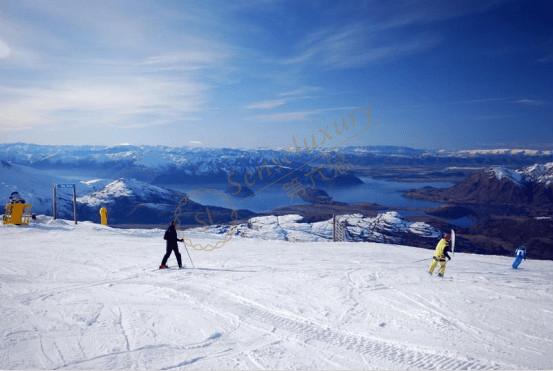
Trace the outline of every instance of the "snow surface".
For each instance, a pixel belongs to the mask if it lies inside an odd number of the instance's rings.
[[[156,269],[164,252],[163,230],[131,230],[114,229],[87,222],[75,226],[70,222],[39,217],[40,223],[29,227],[0,226],[0,253],[3,263],[0,267],[0,324],[3,340],[0,344],[0,369],[264,369],[553,369],[553,261],[526,260],[518,271],[510,268],[511,258],[457,253],[447,269],[445,280],[429,276],[426,271],[432,251],[404,246],[370,243],[297,243],[236,238],[214,251],[190,251],[197,269],[160,271]],[[195,242],[212,243],[221,239],[217,236],[187,233]],[[181,246],[184,261],[189,262],[186,253]]]

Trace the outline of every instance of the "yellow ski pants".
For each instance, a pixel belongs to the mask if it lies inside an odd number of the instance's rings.
[[[446,262],[445,258],[441,258],[433,257],[432,261],[429,268],[429,273],[432,275],[438,263],[440,264],[439,274],[444,275],[446,267]]]

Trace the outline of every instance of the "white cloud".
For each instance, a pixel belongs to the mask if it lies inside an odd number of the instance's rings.
[[[483,98],[464,100],[456,101],[451,103],[458,104],[481,104],[487,103],[496,102],[504,104],[513,104],[531,106],[543,106],[546,102],[542,100],[525,98],[503,97],[491,97],[489,98]]]
[[[310,86],[301,86],[301,87],[288,91],[278,94],[279,97],[292,97],[299,96],[314,92],[321,90],[321,88],[320,87]]]
[[[363,21],[352,22],[340,25],[334,24],[314,31],[301,39],[297,46],[297,52],[291,57],[284,60],[284,64],[306,64],[310,66],[318,64],[328,69],[343,69],[360,67],[373,62],[397,58],[421,52],[433,48],[442,42],[442,34],[434,33],[423,33],[413,31],[413,27],[463,16],[485,12],[495,6],[508,0],[421,1],[420,1],[400,0],[388,2],[373,2],[369,1],[359,3],[359,12],[365,15]]]
[[[526,98],[523,98],[515,100],[512,102],[514,103],[529,106],[539,106],[544,105],[545,102],[541,100],[530,99]]]
[[[205,102],[204,96],[205,86],[191,81],[168,81],[161,78],[127,77],[107,81],[87,80],[69,81],[41,87],[19,88],[0,86],[0,131],[13,131],[39,127],[61,125],[94,125],[99,128],[108,126],[133,127],[144,127],[165,124],[186,119],[190,114],[201,110]]]
[[[505,97],[491,97],[489,98],[483,98],[469,99],[457,101],[452,102],[452,103],[457,104],[477,104],[482,103],[499,102],[511,100],[513,98]]]
[[[9,63],[11,79],[3,79],[5,72],[0,70],[0,132],[48,128],[60,128],[64,125],[133,128],[141,128],[192,120],[197,120],[198,115],[207,105],[210,93],[232,68],[233,46],[203,29],[190,28],[189,32],[174,20],[163,4],[129,1],[99,3],[79,1],[38,2],[22,0],[15,3],[11,13],[0,12],[0,64]]]
[[[0,59],[8,58],[11,54],[11,50],[9,46],[1,39],[0,40]]]
[[[286,104],[291,101],[312,98],[305,93],[316,91],[321,89],[317,87],[304,86],[292,90],[280,93],[276,96],[280,97],[276,99],[266,100],[251,103],[245,106],[246,109],[264,109],[268,110],[280,107]]]
[[[190,71],[210,68],[213,67],[221,68],[234,56],[230,46],[211,40],[199,37],[187,37],[174,51],[164,51],[150,56],[138,63],[138,65],[155,69],[169,71],[181,70],[182,71]]]
[[[284,61],[285,64],[317,63],[329,69],[342,69],[359,67],[371,62],[390,59],[416,53],[434,47],[441,41],[438,36],[429,34],[412,34],[402,37],[386,38],[378,35],[372,27],[364,23],[356,23],[337,28],[324,29],[311,34],[300,43],[300,52],[295,56]]]
[[[271,109],[279,107],[285,104],[286,104],[287,100],[285,99],[276,99],[272,100],[268,100],[256,102],[250,104],[245,107],[248,109]]]
[[[252,118],[256,121],[263,122],[288,122],[303,121],[315,115],[320,114],[325,112],[338,111],[345,111],[349,110],[352,111],[357,109],[360,107],[352,106],[347,106],[343,107],[338,107],[318,109],[298,111],[282,112],[269,114],[257,115]]]

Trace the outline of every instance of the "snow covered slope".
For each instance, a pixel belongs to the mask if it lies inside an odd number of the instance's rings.
[[[159,271],[155,269],[165,251],[162,230],[120,230],[83,222],[76,226],[62,220],[52,223],[41,217],[41,223],[28,228],[0,226],[0,255],[3,263],[0,267],[0,327],[3,339],[0,345],[0,368],[5,369],[306,369],[392,369],[396,370],[473,369],[551,369],[553,344],[553,262],[528,260],[516,271],[510,268],[511,258],[457,253],[448,267],[445,280],[429,277],[426,271],[431,251],[403,246],[370,243],[290,242],[235,238],[219,249],[211,251],[190,251],[197,269]],[[214,244],[219,236],[187,234],[195,243]],[[176,264],[172,256],[168,264]]]

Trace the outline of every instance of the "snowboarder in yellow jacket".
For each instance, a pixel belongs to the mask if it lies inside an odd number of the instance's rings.
[[[451,238],[450,234],[446,233],[443,237],[438,243],[435,250],[434,255],[432,259],[432,262],[429,268],[429,274],[432,275],[438,263],[440,264],[440,269],[438,275],[439,277],[443,277],[445,272],[446,266],[446,257],[449,261],[451,258],[447,252],[450,251],[450,247],[449,243]]]

